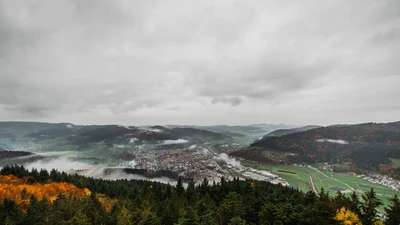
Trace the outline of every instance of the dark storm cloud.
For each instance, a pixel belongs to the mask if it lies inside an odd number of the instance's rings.
[[[320,119],[311,123],[330,123],[330,118],[309,118],[308,110],[312,109],[321,115],[336,117],[331,123],[338,123],[363,109],[368,110],[376,106],[376,111],[353,118],[375,120],[371,114],[386,120],[395,118],[395,111],[400,105],[390,97],[400,95],[399,89],[392,84],[400,82],[399,74],[400,44],[399,36],[400,2],[395,0],[322,1],[312,0],[299,3],[295,1],[188,1],[184,0],[164,1],[94,1],[24,1],[2,0],[0,6],[0,116],[6,120],[29,119],[57,120],[96,123],[167,123],[172,119],[181,118],[180,123],[191,123],[197,121],[212,123],[231,122],[240,117],[243,123],[262,122],[266,117],[277,122],[306,123],[312,119]],[[225,116],[232,108],[239,114]],[[344,111],[332,113],[334,109]],[[208,120],[214,114],[214,119]]]

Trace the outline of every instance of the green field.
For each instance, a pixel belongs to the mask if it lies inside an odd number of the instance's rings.
[[[303,191],[307,191],[311,190],[311,184],[309,176],[311,175],[314,181],[315,186],[317,190],[321,190],[323,188],[328,191],[334,196],[337,190],[345,190],[351,188],[333,179],[330,179],[330,175],[315,170],[310,168],[304,167],[285,165],[274,165],[260,164],[256,164],[242,163],[245,165],[253,168],[271,171],[272,173],[276,174],[284,179],[292,185],[293,187],[298,188]],[[291,171],[297,174],[286,173],[282,171],[283,170]]]
[[[271,172],[281,177],[291,184],[294,187],[306,192],[310,190],[311,184],[310,185],[309,175],[305,172],[301,170],[298,169],[298,167],[283,165],[275,165],[261,164],[257,164],[243,163],[243,165],[251,167],[257,169],[266,170]],[[279,170],[283,170],[292,171],[296,173],[297,174],[293,174],[279,171]]]
[[[306,192],[311,190],[311,185],[309,177],[311,175],[314,181],[315,186],[317,190],[321,190],[322,186],[332,196],[336,195],[337,191],[340,191],[348,196],[355,190],[360,194],[373,188],[376,192],[379,199],[383,202],[385,207],[389,202],[388,199],[396,195],[400,195],[400,192],[392,190],[391,188],[378,184],[372,183],[361,178],[343,173],[325,172],[306,167],[286,165],[279,165],[263,164],[243,162],[242,164],[256,169],[267,170],[281,177],[294,187]],[[379,208],[383,211],[383,206]],[[289,171],[294,173],[284,172]]]
[[[391,161],[393,166],[397,168],[400,168],[400,159],[393,158],[389,158]]]

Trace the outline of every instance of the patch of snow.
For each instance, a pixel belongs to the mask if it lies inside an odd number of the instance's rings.
[[[320,142],[324,142],[335,143],[344,145],[345,144],[349,144],[347,141],[338,139],[337,140],[335,139],[318,139],[315,141]]]
[[[160,145],[164,145],[177,144],[181,144],[186,143],[189,141],[185,139],[178,139],[176,140],[166,140]]]
[[[163,132],[163,131],[159,129],[154,129],[152,128],[148,130],[154,132],[159,133]]]
[[[129,142],[129,143],[133,144],[131,143],[134,143],[140,139],[135,138],[131,138]]]
[[[127,146],[123,145],[114,144],[113,146],[116,148],[124,148]]]

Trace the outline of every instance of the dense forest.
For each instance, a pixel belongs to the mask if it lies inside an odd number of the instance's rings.
[[[45,157],[40,156],[40,155],[29,152],[21,151],[16,151],[2,150],[0,147],[0,165],[7,164],[21,164],[25,163],[30,162],[44,158]]]
[[[393,198],[390,206],[386,208],[383,216],[378,213],[377,208],[381,205],[373,189],[361,196],[354,193],[349,198],[340,193],[335,197],[331,197],[323,190],[319,193],[308,192],[304,193],[295,189],[265,182],[235,179],[231,181],[222,180],[218,183],[210,183],[205,178],[202,183],[197,185],[191,181],[186,188],[180,180],[173,186],[166,184],[141,180],[121,180],[113,181],[68,174],[54,170],[49,171],[33,169],[29,171],[22,166],[5,166],[0,172],[0,185],[4,186],[17,185],[12,193],[1,192],[0,213],[0,224],[97,224],[161,224],[194,225],[273,224],[400,224],[400,203],[397,196]]]
[[[274,159],[264,157],[262,152],[266,150],[271,150],[286,153],[293,153],[294,155],[287,156],[286,163],[305,163],[328,162],[332,164],[347,164],[346,168],[339,168],[354,172],[365,173],[372,171],[378,171],[396,178],[400,178],[400,169],[392,165],[390,158],[400,158],[400,121],[393,123],[372,123],[342,126],[335,126],[323,127],[301,132],[293,133],[276,137],[265,137],[260,140],[253,143],[249,148],[231,154],[234,156],[265,162],[270,162]]]
[[[0,159],[4,159],[17,157],[28,156],[33,154],[33,153],[21,151],[10,151],[4,150],[0,148]]]

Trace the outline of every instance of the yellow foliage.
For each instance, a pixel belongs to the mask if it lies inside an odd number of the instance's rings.
[[[33,195],[39,199],[41,199],[45,197],[51,201],[55,200],[59,194],[61,194],[79,197],[82,196],[89,195],[92,193],[87,188],[81,189],[72,184],[64,182],[53,182],[49,181],[45,184],[40,183],[28,184],[26,182],[27,178],[23,179],[18,178],[13,175],[9,175],[5,176],[0,175],[0,201],[2,201],[6,198],[16,201],[18,203],[24,202],[25,203],[29,200],[29,196]],[[24,189],[25,191],[26,195],[22,195]]]
[[[375,225],[384,225],[384,224],[381,220],[377,220],[372,224]]]
[[[342,207],[337,213],[335,217],[336,220],[343,222],[344,225],[362,225],[362,224],[357,214],[349,210],[348,210],[344,207]]]
[[[97,198],[100,202],[105,208],[107,212],[110,212],[112,207],[117,201],[116,199],[112,199],[107,196],[103,194],[96,194]]]

